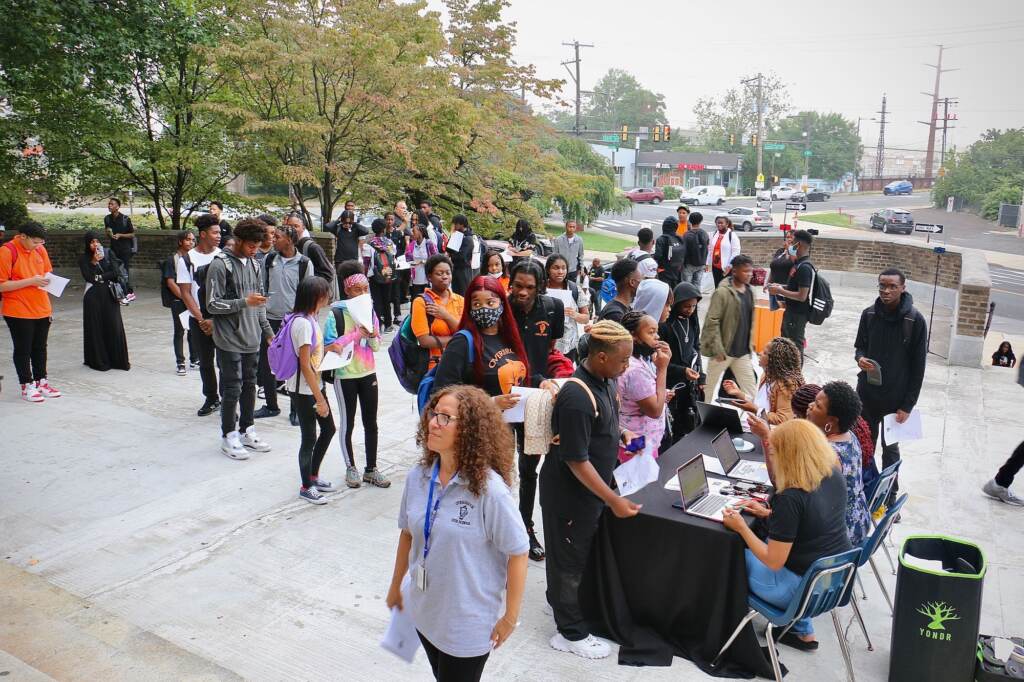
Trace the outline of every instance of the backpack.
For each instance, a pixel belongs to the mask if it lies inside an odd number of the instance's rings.
[[[604,303],[607,303],[614,299],[617,294],[617,286],[616,284],[609,274],[605,278],[601,285],[600,294],[601,298]]]
[[[270,279],[269,281],[270,270],[275,260],[280,254],[276,251],[272,251],[266,255],[264,262],[264,290],[270,292]],[[306,278],[308,269],[311,262],[308,257],[300,254],[299,267],[299,274],[298,281],[300,282]]]
[[[299,373],[298,356],[291,337],[291,329],[293,321],[300,317],[310,319],[304,315],[293,313],[287,315],[274,337],[268,344],[267,351],[268,364],[274,376],[281,381],[285,381]],[[312,330],[311,345],[315,346],[317,341],[317,330],[318,326],[315,322],[311,321]]]
[[[808,320],[811,324],[820,325],[832,314],[834,302],[828,281],[817,272],[813,265],[808,264],[813,269],[812,281],[809,294],[808,307]]]
[[[423,378],[417,390],[417,403],[418,413],[422,414],[433,392],[434,382],[437,366],[436,364],[435,367],[430,369]],[[467,330],[461,330],[456,333],[466,337],[468,343],[469,353],[468,359],[471,364],[475,361],[474,341],[471,333]]]
[[[430,351],[420,346],[411,329],[411,311],[402,322],[389,347],[388,352],[393,367],[401,385],[408,393],[416,395],[429,367]],[[433,321],[433,317],[427,314],[427,325],[429,330]],[[424,301],[428,297],[423,295]]]
[[[371,258],[372,270],[371,281],[380,284],[388,284],[395,280],[395,268],[394,257],[387,250],[370,243],[373,253]]]
[[[209,299],[209,288],[206,284],[209,268],[217,259],[223,261],[226,270],[225,293],[229,299],[239,298],[233,276],[233,266],[230,259],[223,252],[219,252],[211,262],[196,269],[193,276],[193,281],[200,289],[201,294],[197,302],[204,317],[210,317],[207,306]],[[189,262],[189,270],[192,264]]]
[[[169,309],[177,298],[170,289],[167,284],[167,279],[175,277],[174,255],[173,254],[159,262],[158,266],[161,272],[160,291],[162,306]]]
[[[904,346],[908,345],[913,334],[913,330],[915,319],[913,315],[906,315],[902,320],[902,342]],[[875,317],[875,311],[873,307],[866,311],[869,332],[872,323]]]
[[[689,230],[684,238],[684,243],[686,247],[686,253],[684,257],[684,264],[690,266],[702,266],[706,264],[708,254],[709,238],[706,232],[702,229],[696,229],[694,230]]]

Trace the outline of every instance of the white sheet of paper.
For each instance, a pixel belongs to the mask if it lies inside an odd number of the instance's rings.
[[[50,272],[43,275],[51,281],[47,284],[43,289],[55,297],[60,297],[70,280],[67,278],[62,277]]]
[[[503,262],[508,263],[512,262],[513,258],[513,257],[506,252],[502,252],[501,255]]]
[[[659,470],[657,462],[651,454],[653,444],[641,454],[620,465],[613,471],[620,495],[627,496],[641,489],[658,478]]]
[[[462,232],[458,231],[453,231],[449,237],[447,249],[450,250],[458,251],[462,244],[464,236]]]
[[[407,611],[394,608],[391,612],[391,618],[380,644],[382,648],[400,658],[408,663],[412,663],[420,646],[420,640],[415,625]],[[403,582],[402,592],[404,604],[408,605],[408,586],[410,582],[408,574]]]
[[[368,331],[373,332],[373,306],[370,294],[363,294],[346,301],[347,309],[354,321]]]
[[[395,262],[395,266],[396,270],[406,270],[411,268],[411,264],[407,261],[405,256],[401,255],[396,258]]]
[[[521,398],[517,404],[510,408],[503,411],[503,420],[508,423],[522,423],[525,418],[525,406],[528,398],[531,394],[539,392],[545,389],[543,389],[515,386],[511,388],[512,395],[520,395]]]
[[[342,368],[350,364],[354,355],[354,343],[344,347],[341,354],[331,351],[325,353],[318,369],[320,371],[328,371]]]
[[[548,289],[545,295],[561,300],[566,308],[576,310],[576,303],[572,295],[572,291],[568,289]]]
[[[923,430],[920,410],[915,410],[910,413],[907,420],[902,424],[897,423],[895,413],[885,415],[883,419],[884,436],[886,443],[897,443],[912,440],[917,440],[923,438]]]
[[[724,475],[725,473],[718,458],[704,454],[702,454],[703,461],[706,472],[715,474]]]
[[[187,330],[189,329],[189,320],[191,316],[191,312],[187,309],[181,312],[178,317],[181,324],[184,329]]]

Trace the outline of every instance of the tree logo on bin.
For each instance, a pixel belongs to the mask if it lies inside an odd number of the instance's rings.
[[[952,635],[947,632],[943,623],[947,621],[960,620],[955,608],[943,601],[938,602],[927,602],[917,609],[917,612],[929,618],[929,622],[925,628],[919,628],[920,635],[925,638],[943,641],[951,641]]]

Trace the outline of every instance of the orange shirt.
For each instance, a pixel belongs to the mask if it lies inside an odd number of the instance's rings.
[[[718,237],[713,248],[712,259],[712,267],[719,270],[723,269],[721,257],[721,247],[723,239],[722,235],[715,235]]]
[[[39,275],[44,275],[52,272],[52,266],[47,252],[42,245],[30,251],[24,249],[18,239],[14,239],[0,247],[0,284],[13,280],[27,279]],[[52,317],[52,309],[48,293],[39,287],[31,286],[3,293],[3,316],[24,319],[38,319]],[[11,250],[11,246],[18,251],[16,261]]]
[[[448,323],[436,316],[428,328],[428,320],[425,305],[422,296],[418,296],[411,304],[411,315],[410,328],[414,336],[418,337],[432,334],[439,337],[446,336],[451,336],[458,330],[449,328]],[[462,296],[451,292],[448,303],[444,306],[447,312],[456,319],[461,319],[464,305],[464,300]],[[430,367],[434,366],[442,353],[442,348],[430,348]],[[438,299],[431,290],[427,289],[424,293],[437,303]]]

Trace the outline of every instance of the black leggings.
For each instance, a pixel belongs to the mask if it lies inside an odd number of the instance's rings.
[[[369,472],[376,468],[378,433],[377,419],[378,397],[377,374],[373,373],[363,377],[348,379],[335,379],[334,385],[339,408],[342,412],[339,422],[343,430],[339,435],[339,441],[346,466],[355,467],[352,439],[357,401],[361,408],[361,419],[364,432],[364,443],[366,455],[365,471]]]
[[[1024,464],[1024,442],[1021,442],[1016,448],[1008,460],[1002,466],[995,477],[995,480],[998,485],[1008,488],[1013,482],[1014,478]]]
[[[393,319],[391,301],[393,283],[383,284],[370,280],[370,290],[373,307],[381,324],[384,328],[392,326]]]
[[[541,457],[536,455],[524,455],[524,428],[522,424],[514,424],[513,426],[518,454],[518,467],[520,483],[519,494],[519,507],[522,519],[528,531],[532,532],[534,528],[532,517],[535,505],[538,476],[537,472]]]
[[[478,682],[481,678],[484,667],[489,656],[489,652],[477,657],[458,657],[450,655],[440,650],[431,643],[423,634],[418,632],[420,638],[435,678],[439,682]]]
[[[27,319],[4,316],[12,337],[13,351],[13,360],[20,384],[27,384],[47,378],[47,350],[48,334],[51,323],[51,318],[47,317],[35,319]]]
[[[171,305],[172,321],[174,330],[173,341],[173,347],[177,364],[184,364],[185,360],[184,353],[184,341],[187,335],[189,347],[190,362],[194,363],[198,362],[198,349],[193,345],[191,330],[187,330],[183,327],[179,316],[186,308],[185,304],[180,300],[174,300]]]
[[[298,418],[301,438],[298,456],[301,484],[305,489],[313,485],[318,477],[320,466],[336,430],[331,411],[325,417],[321,417],[316,413],[315,398],[311,395],[292,393],[291,402],[295,407]],[[319,425],[319,434],[316,433]]]

